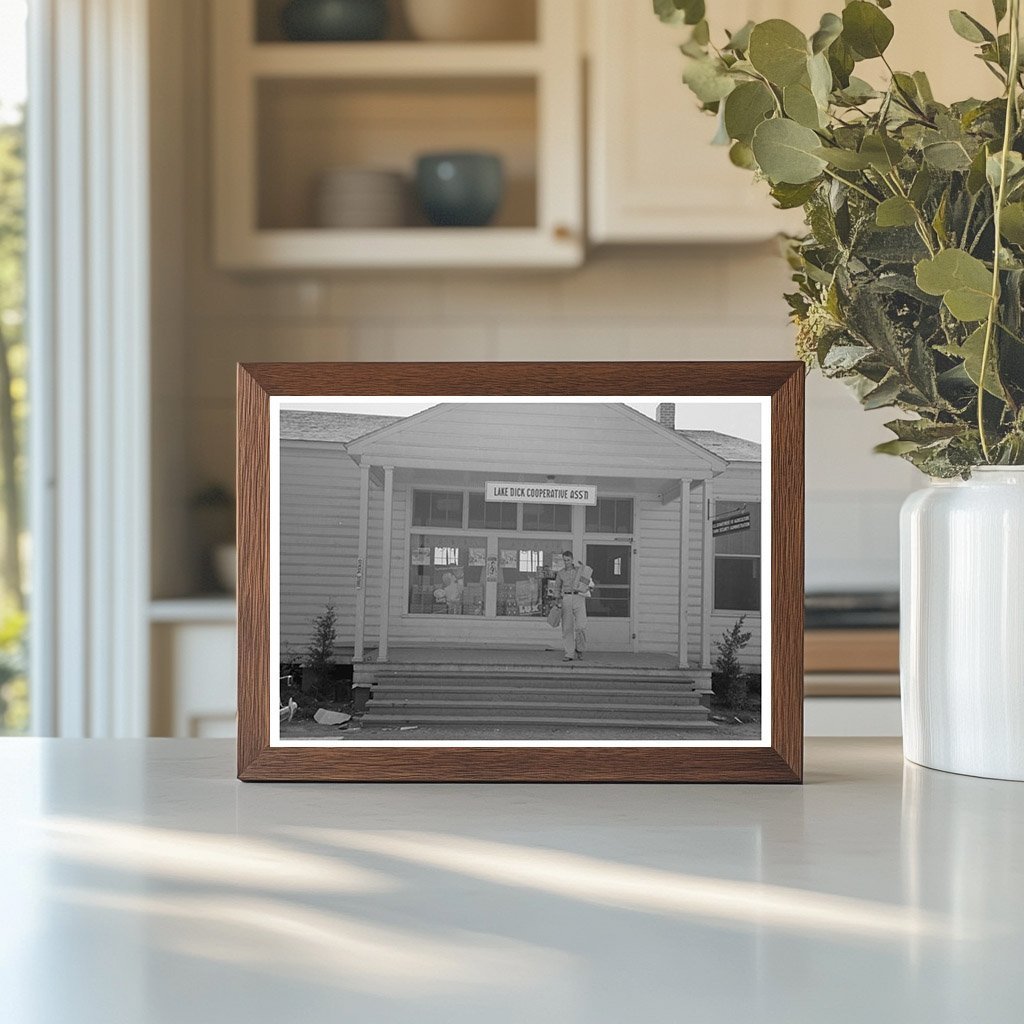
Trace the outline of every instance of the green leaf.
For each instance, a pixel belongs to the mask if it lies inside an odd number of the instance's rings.
[[[963,322],[972,322],[986,318],[990,309],[992,273],[982,261],[959,249],[946,249],[930,259],[923,260],[917,264],[915,270],[918,287],[927,294],[941,296],[952,315]]]
[[[917,450],[920,446],[918,442],[905,440],[892,440],[875,445],[873,449],[874,453],[901,456],[909,452]]]
[[[856,171],[865,169],[871,166],[870,159],[858,152],[845,149],[829,147],[820,147],[813,151],[818,156],[825,160],[831,165],[845,171]]]
[[[773,183],[803,184],[814,180],[820,176],[827,163],[814,152],[819,148],[820,140],[815,132],[787,119],[778,118],[760,123],[753,134],[752,149],[762,172]]]
[[[761,82],[746,82],[737,86],[725,101],[725,126],[731,138],[749,145],[756,127],[775,111],[775,100],[769,88]]]
[[[949,19],[954,31],[963,38],[975,44],[980,44],[987,41],[993,42],[996,36],[975,19],[963,11],[955,10],[949,10]]]
[[[875,214],[876,225],[881,228],[908,226],[915,224],[917,220],[917,215],[914,207],[910,200],[897,196],[884,200],[877,208]]]
[[[795,26],[781,19],[770,19],[755,26],[751,33],[747,57],[757,71],[773,84],[783,87],[796,83],[805,73],[809,52],[807,39]]]
[[[786,183],[779,183],[772,186],[771,194],[779,209],[791,209],[802,207],[816,192],[818,185],[817,181],[797,185]]]
[[[908,194],[908,196],[912,202],[919,206],[925,201],[931,189],[935,177],[927,164],[922,164],[920,169],[915,176]]]
[[[749,47],[751,33],[756,23],[753,21],[748,21],[743,27],[730,35],[729,42],[725,45],[724,49],[740,53],[746,53]]]
[[[819,30],[811,36],[811,43],[812,53],[816,55],[828,49],[835,40],[839,38],[843,30],[843,23],[841,18],[831,12],[821,15]]]
[[[799,124],[811,129],[817,129],[824,126],[823,115],[811,90],[809,82],[803,81],[786,86],[783,90],[783,105],[786,115],[791,119]]]
[[[852,72],[855,66],[855,56],[841,35],[827,50],[828,60],[837,88],[844,89],[850,85]]]
[[[705,16],[705,0],[653,0],[653,10],[662,22],[670,24],[680,24],[697,25]]]
[[[968,170],[971,166],[971,158],[961,143],[952,141],[941,140],[925,144],[922,148],[922,153],[925,160],[934,167],[940,170],[951,171],[961,171]]]
[[[900,144],[893,139],[879,134],[871,134],[864,137],[861,145],[860,152],[869,162],[870,166],[883,173],[892,173],[903,158],[904,152]]]
[[[966,181],[966,187],[970,195],[976,196],[986,184],[986,167],[988,156],[988,151],[986,147],[982,147],[971,160]]]
[[[985,325],[981,325],[959,346],[940,346],[937,350],[951,357],[963,360],[963,369],[975,386],[980,386],[984,349]],[[985,374],[985,391],[1005,401],[1006,396],[998,375],[996,365],[996,348],[994,340],[990,345],[989,357]]]
[[[1014,203],[1008,205],[1003,209],[1001,219],[1001,235],[1005,240],[1017,245],[1024,246],[1024,203]]]
[[[753,171],[758,169],[756,160],[753,152],[749,145],[741,141],[735,141],[730,149],[729,156],[731,163],[736,166],[744,169]]]
[[[717,60],[707,59],[690,59],[684,71],[683,80],[700,101],[706,104],[720,101],[729,95],[737,85],[734,79],[728,74]]]
[[[843,10],[843,38],[853,51],[862,59],[880,57],[885,51],[893,37],[894,29],[893,24],[879,8],[865,0],[853,0]]]

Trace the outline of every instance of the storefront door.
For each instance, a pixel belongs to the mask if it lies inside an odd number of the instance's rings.
[[[587,601],[588,623],[588,645],[596,650],[632,651],[632,549],[630,544],[589,543],[586,547],[586,562],[592,569],[596,586],[591,597]]]

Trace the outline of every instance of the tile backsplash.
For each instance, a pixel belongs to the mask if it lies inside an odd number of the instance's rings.
[[[678,359],[792,358],[792,333],[781,298],[788,272],[770,244],[759,248],[639,249],[594,254],[586,266],[574,272],[523,273],[409,272],[299,278],[239,278],[215,272],[201,260],[192,262],[186,288],[188,373],[186,379],[187,461],[196,484],[232,478],[234,362],[247,360]],[[807,509],[807,587],[814,589],[895,587],[897,580],[897,515],[900,503],[915,484],[915,471],[895,459],[872,455],[871,446],[884,438],[885,413],[867,415],[840,384],[808,378]]]

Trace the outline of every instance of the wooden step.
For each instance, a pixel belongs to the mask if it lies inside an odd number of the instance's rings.
[[[543,702],[560,700],[596,704],[641,704],[672,707],[700,707],[700,697],[691,690],[642,687],[538,687],[494,685],[487,682],[479,685],[428,685],[378,684],[372,688],[372,701],[409,703],[425,701],[475,700],[497,703]]]
[[[605,729],[683,730],[713,734],[720,728],[705,717],[696,719],[665,718],[643,719],[620,717],[596,718],[580,715],[526,717],[515,713],[503,714],[447,714],[441,713],[419,714],[414,717],[368,714],[363,719],[364,727],[409,725],[466,727],[561,727]]]
[[[579,701],[564,701],[524,702],[511,705],[477,700],[396,702],[374,700],[366,711],[376,719],[382,716],[399,716],[417,719],[423,715],[448,712],[454,714],[466,711],[497,711],[523,721],[536,717],[557,718],[569,713],[593,719],[619,718],[628,717],[647,721],[661,717],[707,720],[708,710],[700,705],[686,708],[629,703],[619,704],[595,704]]]

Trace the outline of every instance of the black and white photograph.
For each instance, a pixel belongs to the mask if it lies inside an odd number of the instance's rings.
[[[761,440],[768,435],[769,405],[763,398],[581,399],[360,398],[271,399],[271,517],[272,741],[279,745],[764,745],[769,734],[770,659],[768,613],[770,480]]]

